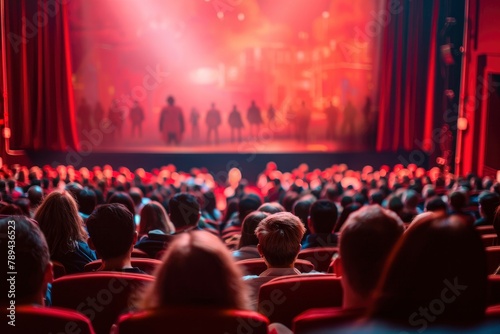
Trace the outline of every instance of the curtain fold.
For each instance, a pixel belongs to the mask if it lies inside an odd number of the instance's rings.
[[[11,149],[40,149],[65,151],[69,148],[78,149],[78,143],[72,85],[71,55],[70,51],[68,17],[66,1],[54,0],[18,0],[14,1],[4,0],[6,23],[4,31],[6,39],[8,98],[9,125],[12,131]]]
[[[377,143],[376,147],[378,151],[391,151],[421,149],[427,151],[433,149],[426,144],[432,143],[433,128],[441,125],[435,124],[436,104],[436,88],[437,68],[437,55],[438,23],[440,18],[441,0],[427,0],[417,1],[401,0],[403,8],[401,13],[392,15],[390,23],[385,29],[382,36],[381,49],[382,68],[379,83],[380,93],[378,107],[379,112],[378,122]]]

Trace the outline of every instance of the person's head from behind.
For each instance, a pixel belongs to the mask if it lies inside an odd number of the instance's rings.
[[[169,96],[168,95],[167,100],[168,105],[172,106],[173,104],[174,106],[175,100],[173,96]]]
[[[249,213],[255,211],[259,208],[262,203],[260,197],[254,194],[250,194],[246,195],[239,201],[238,206],[238,217],[241,223]]]
[[[425,211],[439,213],[437,214],[443,215],[447,213],[448,207],[446,203],[439,196],[435,196],[430,198],[425,202]]]
[[[338,211],[335,203],[328,200],[318,200],[313,203],[310,208],[309,219],[309,230],[314,234],[328,234],[333,233],[334,228],[337,221],[338,215]]]
[[[450,195],[449,202],[450,206],[455,212],[459,212],[463,210],[467,205],[467,196],[465,192],[461,191],[455,191]]]
[[[383,202],[385,197],[383,192],[379,190],[375,190],[370,192],[369,200],[370,204],[375,204],[382,205]]]
[[[362,205],[358,203],[354,203],[347,205],[342,211],[338,220],[335,226],[334,231],[335,233],[339,232],[349,217],[352,213],[358,210],[362,207]]]
[[[108,204],[118,203],[124,205],[134,216],[135,214],[135,207],[134,203],[132,199],[128,193],[122,191],[118,191],[118,192],[113,193],[108,200],[107,203]]]
[[[479,206],[480,206],[479,210],[482,217],[488,220],[493,220],[497,207],[500,205],[500,197],[498,194],[487,191],[484,192],[479,195]]]
[[[95,193],[92,189],[84,188],[79,192],[77,196],[79,207],[79,211],[84,214],[86,215],[90,215],[93,211],[95,208],[97,204],[97,198]]]
[[[96,250],[97,254],[105,261],[111,259],[117,259],[130,256],[134,245],[137,240],[137,233],[135,230],[134,218],[132,214],[124,205],[117,203],[105,204],[97,207],[87,220],[87,228],[89,235],[89,246]]]
[[[408,324],[416,326],[423,330],[429,325],[448,325],[471,324],[478,322],[483,318],[486,306],[487,286],[487,267],[484,247],[480,236],[474,227],[458,216],[444,217],[433,212],[417,217],[393,250],[385,266],[375,294],[375,299],[371,313],[373,317],[407,326]],[[428,318],[421,311],[423,307],[427,310]],[[432,323],[428,317],[432,317]]]
[[[67,192],[51,192],[44,200],[35,213],[34,219],[38,222],[40,228],[44,234],[52,257],[56,253],[63,254],[74,251],[78,241],[86,241],[87,235],[83,227],[81,218],[78,213],[78,208],[75,200],[72,195]]]
[[[30,208],[34,208],[38,207],[41,203],[43,199],[44,195],[43,190],[40,186],[32,186],[28,189],[27,193],[27,196],[30,202]]]
[[[241,237],[239,243],[239,248],[246,246],[256,246],[260,242],[255,234],[255,231],[259,223],[264,219],[270,215],[269,213],[260,211],[255,211],[246,216],[242,224]]]
[[[175,232],[175,228],[168,216],[163,206],[159,202],[153,201],[147,204],[142,208],[140,216],[139,232],[139,236],[147,235],[150,231],[155,230],[159,230],[166,234],[172,234]]]
[[[310,233],[309,232],[308,228],[308,223],[310,208],[312,204],[316,201],[316,197],[312,195],[306,195],[295,202],[292,209],[292,213],[299,218],[306,228],[306,234]]]
[[[354,295],[362,299],[366,300],[370,297],[376,286],[385,262],[394,246],[404,232],[404,225],[400,218],[392,211],[385,209],[378,205],[370,205],[362,208],[351,214],[341,229],[339,248],[340,257],[336,263],[336,272],[341,271],[345,293],[348,298]],[[344,304],[352,302],[349,300],[345,300]],[[337,269],[340,265],[341,269]]]
[[[285,211],[284,207],[280,204],[276,202],[267,202],[269,203],[264,203],[256,210],[258,211],[265,212],[271,214],[277,213],[280,212],[285,212]]]
[[[53,277],[48,246],[44,236],[35,222],[25,217],[17,216],[8,217],[0,219],[0,244],[4,244],[7,251],[7,245],[11,245],[10,241],[15,241],[15,270],[17,274],[15,277],[15,300],[17,306],[24,304],[36,304],[43,305],[47,284],[52,282]],[[5,279],[1,280],[0,287],[3,292],[0,298],[0,304],[5,305],[9,303],[8,295],[9,287],[12,282]]]
[[[170,219],[174,225],[176,232],[179,232],[191,229],[196,227],[198,223],[200,216],[200,206],[195,196],[187,193],[179,193],[174,196],[170,199],[168,204],[169,208],[169,215]]]
[[[258,248],[259,253],[263,256],[268,267],[281,268],[293,267],[298,254],[301,248],[301,241],[305,232],[305,228],[299,218],[288,212],[281,212],[269,216],[260,222],[255,231],[255,233],[259,241]]]
[[[192,231],[179,235],[169,246],[162,259],[162,263],[154,274],[156,278],[150,289],[146,292],[142,300],[142,308],[174,307],[193,306],[240,309],[246,309],[248,304],[247,297],[247,289],[242,279],[242,273],[240,269],[235,263],[229,251],[219,238],[205,231]],[[203,284],[200,284],[200,277],[203,277]]]
[[[409,210],[416,210],[417,207],[419,203],[419,197],[418,193],[414,190],[412,189],[408,189],[403,195],[403,197],[404,207]]]

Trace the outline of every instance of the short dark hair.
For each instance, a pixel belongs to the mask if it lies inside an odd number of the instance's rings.
[[[496,208],[500,205],[500,197],[498,194],[487,191],[483,192],[479,195],[479,203],[481,207],[481,209],[486,219],[493,219],[495,212]]]
[[[135,230],[134,216],[124,205],[117,203],[99,205],[86,221],[87,229],[91,240],[99,256],[104,260],[119,257],[124,255],[130,250],[133,243]]]
[[[385,262],[394,246],[404,232],[404,228],[403,223],[397,214],[378,205],[366,206],[351,214],[341,229],[341,233],[339,246],[339,250],[345,272],[353,289],[362,296],[368,297],[375,288],[379,278]]]
[[[315,202],[311,205],[309,215],[311,224],[314,228],[315,233],[332,233],[338,218],[338,211],[336,206],[334,202],[327,200],[323,199]]]
[[[92,189],[85,188],[79,192],[77,196],[77,198],[79,206],[79,211],[87,215],[91,214],[92,212],[95,208],[97,204],[97,198],[95,193]]]
[[[30,202],[30,207],[35,208],[40,205],[43,199],[43,189],[39,186],[34,185],[30,187],[27,192],[27,195]]]
[[[426,211],[436,212],[437,211],[447,211],[448,207],[446,203],[438,196],[433,196],[435,197],[430,198],[426,201],[425,206]]]
[[[262,203],[260,197],[254,194],[247,194],[249,195],[246,195],[239,201],[238,205],[238,209],[239,215],[238,215],[240,222],[243,222],[244,218],[250,213],[254,211],[259,210],[258,209]]]
[[[268,212],[255,211],[246,216],[246,217],[242,223],[242,227],[241,236],[238,247],[239,248],[246,246],[252,246],[250,245],[256,246],[259,242],[256,235],[255,236],[255,231],[259,223],[264,219],[270,215]]]
[[[128,193],[120,191],[113,193],[109,198],[107,202],[109,204],[114,203],[118,203],[123,204],[134,216],[135,214],[135,208],[134,203],[132,199]]]
[[[459,211],[463,209],[467,206],[467,196],[464,192],[460,191],[454,191],[450,196],[450,205],[453,209],[454,210]]]
[[[195,196],[187,193],[179,193],[170,199],[168,205],[170,218],[176,229],[182,229],[188,226],[196,226],[198,222],[200,213],[200,206]]]
[[[15,226],[15,246],[16,270],[17,274],[16,279],[16,296],[17,304],[26,303],[31,303],[36,294],[41,290],[44,278],[46,268],[50,260],[50,256],[48,246],[44,236],[36,223],[32,220],[28,218],[20,216],[11,216],[9,217],[0,219],[0,236],[1,244],[8,245],[10,231],[14,231],[9,226]],[[2,279],[0,285],[0,289],[4,292],[8,291],[7,280]],[[0,297],[0,303],[3,304],[7,302],[7,293],[2,293]]]

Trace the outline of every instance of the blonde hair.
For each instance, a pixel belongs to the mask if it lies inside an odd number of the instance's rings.
[[[162,259],[162,265],[158,267],[154,275],[156,277],[155,281],[143,295],[138,307],[146,309],[170,306],[204,306],[235,309],[249,309],[247,288],[242,279],[243,274],[232,258],[231,254],[224,244],[216,236],[204,231],[192,231],[178,235],[168,247]]]
[[[267,262],[272,266],[276,267],[289,266],[294,262],[300,249],[301,241],[305,232],[305,228],[300,219],[294,215],[288,212],[279,212],[269,216],[260,222],[255,231],[263,254]]]
[[[35,212],[34,218],[37,222],[47,241],[49,248],[51,257],[58,253],[66,253],[74,251],[78,241],[85,241],[89,237],[83,227],[83,222],[78,213],[78,208],[75,199],[67,192],[62,192],[54,191],[47,196]]]

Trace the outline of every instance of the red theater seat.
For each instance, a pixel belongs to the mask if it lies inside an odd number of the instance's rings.
[[[497,234],[483,234],[482,237],[483,243],[485,247],[489,247],[494,246],[497,244]]]
[[[70,309],[79,311],[90,319],[97,334],[108,333],[112,325],[117,319],[119,315],[127,311],[130,306],[129,300],[131,295],[139,291],[144,286],[154,281],[154,276],[113,272],[100,272],[98,273],[89,273],[70,275],[65,276],[54,281],[52,287],[52,305],[59,307],[64,307]]]
[[[491,225],[488,225],[484,226],[477,226],[476,229],[481,235],[492,234],[496,234],[496,231],[495,231],[493,226]]]
[[[338,247],[319,247],[315,248],[304,249],[299,252],[298,258],[306,260],[312,263],[317,271],[323,272],[327,272],[329,266],[332,261],[334,256],[339,253]]]
[[[131,256],[134,258],[149,258],[148,254],[145,252],[139,249],[135,248],[133,248]]]
[[[487,319],[500,319],[500,305],[495,305],[487,308],[485,315]]]
[[[267,270],[267,266],[264,260],[260,258],[255,259],[250,259],[238,261],[236,262],[243,270],[246,275],[258,275]],[[314,266],[311,262],[304,260],[298,259],[295,263],[295,267],[301,272],[306,273],[310,272],[314,270]]]
[[[258,304],[258,311],[268,317],[271,323],[278,322],[290,328],[294,317],[307,310],[312,308],[329,307],[340,307],[342,304],[343,293],[340,278],[332,275],[303,275],[299,276],[287,276],[276,278],[261,286],[259,293]]]
[[[66,275],[66,271],[64,265],[61,263],[57,261],[51,261],[53,266],[53,269],[54,279],[56,279]]]
[[[488,278],[488,304],[491,305],[495,305],[500,304],[500,275],[490,275]]]
[[[293,330],[294,334],[310,333],[311,332],[326,328],[330,329],[337,326],[345,326],[357,320],[365,315],[366,311],[360,309],[348,311],[345,311],[338,307],[332,308],[321,308],[308,310],[295,317],[293,321]]]
[[[8,310],[3,307],[0,313],[2,315],[3,327],[8,329],[5,333],[68,333],[95,334],[92,325],[88,319],[80,313],[70,310],[58,308],[48,308],[29,305],[17,306],[15,312],[15,327],[7,324],[9,320],[8,315]]]
[[[155,259],[143,258],[132,258],[131,261],[132,266],[140,269],[148,274],[152,274],[156,268],[157,266],[161,264],[161,261]],[[102,262],[103,261],[99,259],[91,262],[86,265],[85,264],[84,271],[87,272],[91,272],[96,270],[101,266]]]
[[[486,252],[488,269],[488,274],[494,274],[497,269],[500,265],[500,246],[492,246],[486,248]]]
[[[121,316],[113,330],[113,334],[127,334],[146,333],[150,334],[163,333],[197,333],[210,334],[233,333],[241,333],[264,334],[268,333],[267,327],[269,323],[268,319],[259,313],[251,311],[235,310],[224,310],[209,308],[184,308],[176,307],[155,310],[151,310],[128,314]]]

